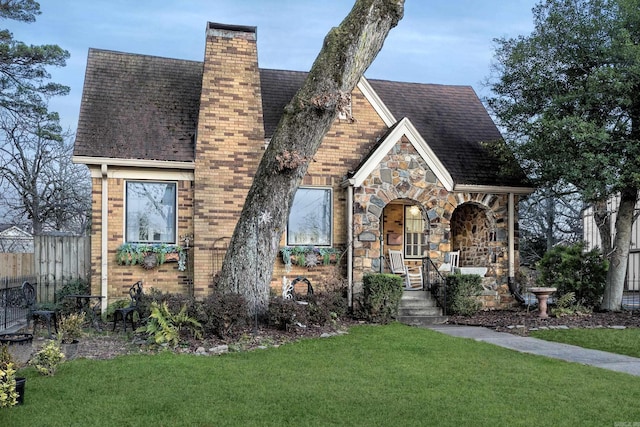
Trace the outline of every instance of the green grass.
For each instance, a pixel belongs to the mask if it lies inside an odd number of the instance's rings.
[[[360,326],[352,328],[348,335],[322,339],[311,339],[274,348],[214,357],[171,354],[125,356],[104,361],[82,359],[64,363],[54,377],[40,377],[31,368],[21,372],[27,376],[24,406],[0,410],[0,426],[311,426],[408,426],[427,425],[450,426],[599,426],[640,421],[640,380],[633,376],[513,351],[472,340],[452,337],[429,330],[393,324],[385,326]]]
[[[640,328],[630,328],[621,330],[604,328],[592,329],[562,329],[532,331],[531,336],[549,341],[558,342],[575,345],[582,347],[636,357],[640,357]]]

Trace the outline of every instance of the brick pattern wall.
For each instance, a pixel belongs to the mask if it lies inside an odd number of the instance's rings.
[[[128,298],[128,288],[138,280],[142,280],[144,289],[155,288],[166,292],[190,294],[192,286],[193,262],[192,257],[188,256],[187,269],[183,272],[179,272],[177,263],[171,262],[163,264],[149,271],[138,265],[130,266],[117,264],[116,259],[117,248],[125,242],[124,230],[125,214],[125,179],[119,178],[108,178],[108,192],[109,196],[108,205],[108,302],[118,299]],[[92,293],[101,294],[101,248],[102,220],[101,215],[102,183],[100,178],[93,178],[92,213],[92,241],[91,245],[92,259],[92,271],[91,287]],[[178,229],[178,236],[193,234],[193,185],[191,181],[177,181]],[[157,180],[162,180],[162,173],[159,172]]]
[[[348,243],[346,229],[347,216],[346,211],[346,200],[347,192],[341,185],[349,172],[355,169],[387,130],[385,124],[361,92],[356,88],[352,94],[352,114],[355,121],[343,120],[337,120],[327,134],[314,158],[303,181],[303,185],[332,187],[333,191],[333,247],[346,249]],[[279,256],[275,263],[271,284],[272,288],[279,293],[281,289],[283,277],[290,282],[298,276],[308,277],[315,289],[322,289],[324,283],[331,275],[333,267],[329,266],[319,266],[312,268],[293,266],[290,272],[286,272],[283,260]],[[342,257],[341,272],[346,275],[346,255]],[[285,246],[287,237],[283,235],[280,246]]]
[[[213,282],[213,246],[221,240],[228,240],[231,236],[259,161],[264,150],[264,136],[259,74],[257,59],[256,34],[249,29],[223,30],[209,28],[207,32],[202,90],[196,147],[196,159],[194,205],[194,260],[197,267],[194,273],[194,292],[197,297],[206,296]]]

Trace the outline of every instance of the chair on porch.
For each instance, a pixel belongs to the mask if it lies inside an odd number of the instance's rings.
[[[405,283],[405,288],[408,290],[419,290],[423,288],[423,283],[422,266],[410,266],[406,265],[403,256],[402,251],[389,250],[389,262],[391,273],[403,276]]]
[[[445,256],[445,261],[438,269],[438,271],[451,273],[455,272],[455,268],[459,267],[459,263],[460,251],[448,252]]]

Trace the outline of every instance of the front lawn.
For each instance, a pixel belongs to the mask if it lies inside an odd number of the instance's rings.
[[[210,357],[165,353],[157,355],[136,355],[101,361],[82,359],[64,363],[54,377],[40,377],[32,368],[22,371],[27,377],[25,405],[0,410],[0,426],[226,426],[316,426],[339,425],[362,426],[406,426],[427,425],[450,426],[600,426],[640,420],[638,377],[513,351],[472,340],[451,337],[431,330],[392,324],[385,326],[354,326],[348,335],[304,340],[274,348]]]
[[[595,328],[591,329],[579,328],[573,328],[569,329],[558,329],[531,331],[530,336],[550,341],[565,343],[587,348],[605,351],[640,358],[640,328],[615,329],[605,328]]]

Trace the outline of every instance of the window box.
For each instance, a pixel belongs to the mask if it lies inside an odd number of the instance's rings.
[[[121,265],[140,265],[147,269],[151,269],[159,265],[169,262],[177,262],[179,271],[184,271],[186,267],[186,249],[179,245],[168,244],[125,243],[118,248],[116,254],[117,263]]]
[[[337,262],[341,253],[340,249],[329,247],[299,246],[286,246],[280,249],[283,261],[288,272],[293,264],[303,267],[315,267],[321,265],[327,265]]]

